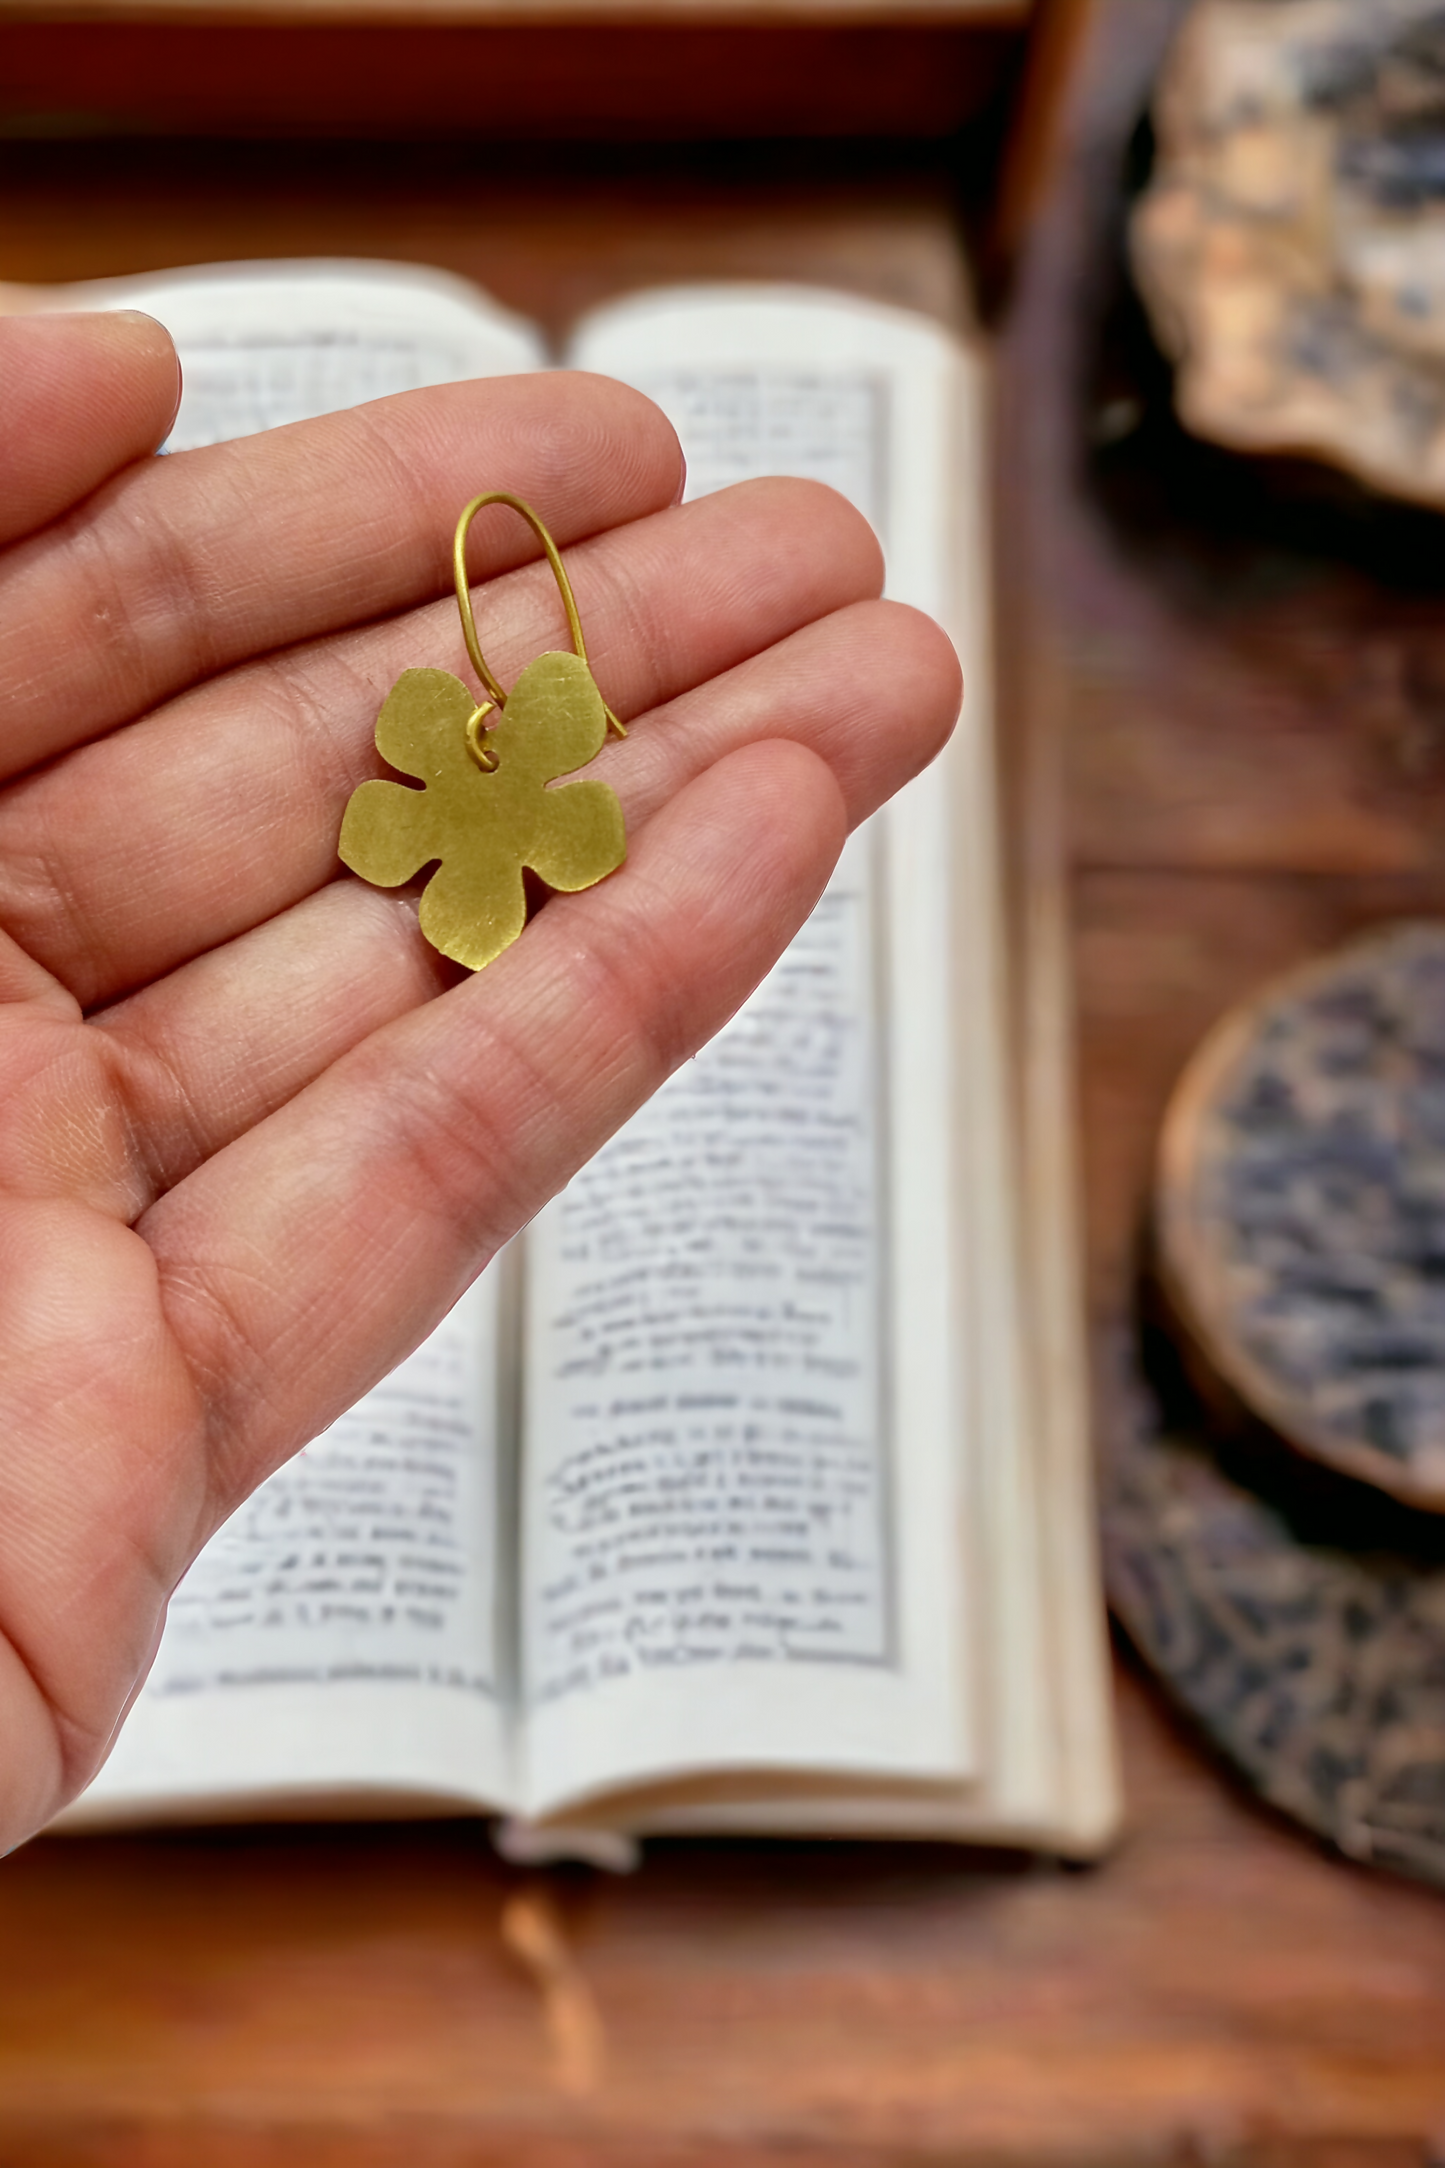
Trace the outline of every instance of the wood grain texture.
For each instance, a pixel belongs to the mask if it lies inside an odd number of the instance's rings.
[[[470,1827],[292,1830],[41,1841],[0,1868],[0,2163],[36,2168],[443,2168],[1207,2168],[1425,2168],[1445,2152],[1445,1899],[1335,1861],[1248,1801],[1174,1724],[1125,1663],[1119,1681],[1131,1831],[1111,1862],[1080,1874],[1006,1855],[897,1847],[664,1846],[631,1881],[557,1874],[546,1891],[596,2025],[583,2090],[556,2000],[502,1941],[502,1907],[521,1887]],[[1071,843],[1093,1303],[1104,1346],[1123,1320],[1156,1123],[1173,1077],[1212,1016],[1257,980],[1390,910],[1445,905],[1430,769],[1395,779],[1390,731],[1346,700],[1317,713],[1309,692],[1352,653],[1348,624],[1300,610],[1304,654],[1251,619],[1217,628],[1122,528],[1082,445],[1096,395],[1087,348],[1100,310],[1088,277],[1163,12],[1152,0],[1106,0],[1050,201],[1021,275],[998,374],[1005,755],[1021,891],[1051,875],[1063,830]],[[0,152],[0,279],[68,278],[244,254],[342,251],[413,257],[472,275],[556,335],[584,308],[630,286],[683,277],[782,275],[838,284],[966,323],[951,175],[921,158],[859,152],[602,162],[530,151],[487,169],[481,158],[380,147],[362,154],[34,144]]]

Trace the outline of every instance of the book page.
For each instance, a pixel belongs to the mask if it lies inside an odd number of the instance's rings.
[[[927,1162],[902,1148],[893,1188],[895,1232],[908,1217],[897,1278],[914,1303],[920,1411],[930,1404],[928,1302],[953,1303],[956,1341],[966,1347],[971,1478],[965,1512],[977,1769],[955,1785],[799,1775],[644,1781],[581,1812],[583,1835],[601,1821],[633,1833],[948,1837],[1043,1846],[1071,1857],[1094,1857],[1116,1835],[1122,1804],[1112,1724],[1106,1617],[1096,1547],[1089,1452],[1080,1247],[1076,1216],[1065,870],[1031,813],[1025,913],[1005,954],[995,790],[989,625],[986,383],[977,358],[952,371],[952,454],[936,463],[952,484],[952,506],[929,505],[921,479],[913,511],[894,519],[888,585],[941,618],[961,653],[967,690],[963,717],[941,762],[888,809],[884,823],[907,823],[909,846],[890,855],[895,1094],[924,1126],[951,1100],[952,1147],[930,1195]],[[950,895],[952,978],[937,1006],[916,1000],[918,957],[931,984],[940,961],[927,936],[942,891]],[[578,1838],[562,1818],[515,1832],[532,1858],[567,1851]],[[927,1255],[944,1268],[938,1200],[954,1184],[944,1206],[960,1236],[951,1283],[913,1269]],[[933,395],[915,390],[904,425],[924,438],[939,425],[937,378]],[[1023,1063],[1009,1062],[1008,976]],[[928,547],[942,516],[953,521],[952,546]],[[902,1031],[912,1033],[913,1059],[901,1056]]]
[[[184,393],[166,450],[191,449],[335,411],[393,393],[476,377],[524,372],[544,365],[539,334],[458,278],[422,267],[342,260],[223,264],[61,288],[46,305],[68,309],[133,308],[152,314],[172,332],[182,363]]]
[[[666,407],[684,439],[691,494],[757,473],[802,472],[844,490],[871,520],[886,550],[888,593],[925,609],[949,630],[965,666],[964,713],[946,754],[878,816],[887,1048],[885,1190],[889,1238],[885,1395],[893,1456],[900,1657],[936,1738],[959,1741],[959,1768],[939,1781],[875,1768],[827,1780],[792,1761],[775,1774],[667,1767],[665,1728],[637,1727],[638,1760],[609,1799],[552,1802],[555,1837],[519,1828],[520,1841],[565,1847],[572,1831],[606,1823],[632,1830],[739,1829],[1010,1837],[1093,1850],[1114,1809],[1078,1792],[1064,1746],[1083,1730],[1107,1762],[1107,1715],[1100,1698],[1098,1575],[1082,1552],[1070,1577],[1079,1661],[1061,1663],[1050,1635],[1060,1562],[1040,1542],[1061,1471],[1048,1463],[1059,1394],[1049,1320],[1038,1321],[1019,1231],[1020,1180],[1006,994],[992,694],[987,383],[981,356],[921,319],[865,302],[803,289],[716,287],[643,294],[586,320],[570,358],[637,383]],[[921,1686],[945,1637],[962,1676]],[[1068,1282],[1068,1265],[1051,1257],[1050,1284]],[[1072,1471],[1071,1499],[1088,1483],[1083,1462]],[[1058,1213],[1055,1243],[1068,1242],[1068,1213]]]
[[[334,1796],[388,1786],[420,1794],[506,1801],[510,1785],[505,1665],[499,1614],[508,1588],[498,1543],[498,1337],[501,1275],[495,1263],[421,1347],[316,1440],[272,1475],[206,1546],[174,1594],[155,1663],[111,1758],[81,1802],[90,1817],[123,1809],[325,1792]]]
[[[970,1681],[964,1647],[969,1358],[961,1344],[950,1086],[947,795],[926,777],[855,842],[814,919],[736,1022],[661,1094],[532,1230],[523,1509],[529,1801],[542,1813],[575,1796],[688,1770],[825,1769],[961,1782],[973,1764]],[[744,288],[651,295],[588,319],[571,360],[626,378],[660,402],[681,433],[692,496],[752,474],[789,472],[827,481],[857,502],[885,542],[892,590],[937,610],[950,573],[947,461],[959,353],[943,332],[897,312],[796,290]],[[728,1154],[717,1108],[729,1108],[754,1164]]]

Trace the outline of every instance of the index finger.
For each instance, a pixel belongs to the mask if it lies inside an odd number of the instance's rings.
[[[551,372],[533,377],[483,379],[408,393],[245,440],[151,460],[125,470],[70,515],[0,557],[0,621],[8,629],[0,656],[0,779],[133,719],[166,696],[253,654],[410,607],[449,587],[451,534],[461,505],[481,488],[508,488],[534,503],[563,545],[662,508],[678,496],[683,460],[671,425],[643,396],[609,379]],[[476,580],[539,554],[525,523],[499,508],[477,520],[468,559]]]

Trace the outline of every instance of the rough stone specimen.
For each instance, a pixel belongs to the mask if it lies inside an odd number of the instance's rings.
[[[1157,336],[1176,363],[1176,405],[1187,428],[1238,449],[1322,455],[1380,490],[1445,504],[1445,10],[1438,0],[1201,0],[1186,19],[1159,82],[1154,109],[1158,160],[1131,222],[1131,261]]]

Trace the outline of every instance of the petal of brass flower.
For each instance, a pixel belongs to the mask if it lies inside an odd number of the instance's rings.
[[[398,783],[372,779],[357,787],[347,806],[338,843],[338,854],[345,865],[364,879],[381,887],[395,887],[414,877],[427,862],[439,854],[431,834],[435,809],[430,805],[428,792],[409,789]]]
[[[401,673],[378,714],[375,735],[376,748],[393,769],[429,783],[479,772],[466,750],[464,730],[477,702],[464,684],[451,673],[435,668],[413,668]]]
[[[525,926],[525,895],[521,867],[515,857],[475,850],[449,852],[423,892],[419,916],[422,933],[438,951],[473,971],[483,968],[515,940]]]
[[[581,780],[543,792],[543,809],[524,859],[553,890],[572,892],[587,888],[617,869],[625,861],[626,847],[622,808],[612,788],[596,780]]]
[[[601,749],[606,737],[606,710],[587,664],[570,653],[550,652],[535,659],[519,676],[496,728],[487,734],[503,765],[519,778],[525,775],[540,785],[585,765]]]

